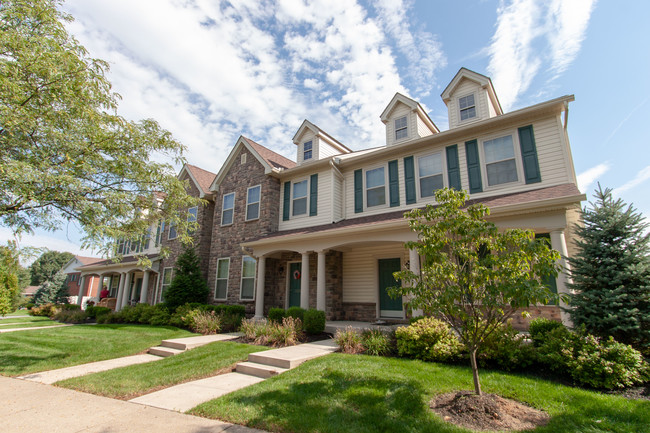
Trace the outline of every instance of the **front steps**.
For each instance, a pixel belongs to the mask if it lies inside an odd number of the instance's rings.
[[[231,333],[227,334],[206,335],[202,336],[163,340],[160,346],[153,347],[147,350],[149,354],[165,357],[172,356],[194,348],[218,341],[224,341],[236,339],[242,334],[239,333]]]

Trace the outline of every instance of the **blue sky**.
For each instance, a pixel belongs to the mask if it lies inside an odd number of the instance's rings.
[[[93,56],[111,62],[109,78],[122,98],[119,113],[130,119],[153,118],[188,147],[188,162],[216,172],[241,133],[294,160],[296,151],[291,139],[305,117],[354,150],[384,145],[384,126],[378,118],[396,91],[418,100],[441,130],[447,129],[447,110],[439,95],[462,66],[491,77],[504,110],[510,111],[567,94],[575,94],[576,100],[570,106],[568,129],[581,190],[590,196],[597,182],[615,189],[615,193],[650,217],[650,133],[649,34],[650,1],[547,0],[460,1],[404,0],[365,1],[245,0],[222,2],[208,0],[68,0],[62,7],[77,19],[68,28]],[[79,229],[70,223],[61,232],[24,236],[20,243],[79,253]],[[9,239],[9,231],[0,227],[0,239]]]

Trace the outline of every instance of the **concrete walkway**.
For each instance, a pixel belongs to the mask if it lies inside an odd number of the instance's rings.
[[[214,433],[218,432],[237,433],[265,433],[262,431],[215,420],[211,420],[94,395],[22,380],[0,376],[0,418],[2,422],[1,432],[6,433],[41,432],[56,433],[82,432],[87,433],[155,432],[160,433]]]
[[[226,394],[262,381],[267,378],[281,373],[297,366],[306,361],[334,352],[339,349],[334,340],[326,340],[318,342],[309,343],[250,354],[247,362],[238,364],[236,372],[211,377],[174,386],[135,398],[129,401],[162,409],[184,412],[202,403],[222,396]]]
[[[55,325],[36,327],[13,328],[11,329],[0,329],[0,333],[4,333],[20,331],[35,330],[53,328],[63,327],[74,326],[73,324],[58,324],[60,325]]]

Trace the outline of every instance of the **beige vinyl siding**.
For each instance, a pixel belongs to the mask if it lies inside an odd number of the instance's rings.
[[[314,133],[308,129],[299,137],[299,145],[297,145],[297,158],[296,156],[297,165],[301,165],[303,163],[304,151],[303,143],[307,141],[312,140],[313,144],[312,149],[312,159],[308,161],[317,160],[318,139]]]
[[[386,125],[386,145],[388,146],[396,144],[395,137],[395,119],[405,116],[407,116],[408,137],[400,140],[396,143],[401,143],[415,138],[415,132],[417,129],[417,125],[413,116],[409,107],[400,102],[401,103],[397,103],[390,116]]]
[[[449,124],[450,129],[478,120],[488,118],[488,107],[486,91],[482,89],[478,83],[467,79],[463,79],[454,92],[450,96],[450,101],[448,106]],[[477,115],[477,117],[463,122],[460,121],[459,113],[458,98],[474,93]]]
[[[469,184],[466,159],[465,142],[477,138],[480,148],[485,138],[503,135],[512,134],[517,161],[519,182],[488,188],[483,177],[483,193],[472,194],[470,198],[480,198],[529,190],[572,182],[569,163],[566,156],[566,148],[562,140],[563,131],[559,128],[556,116],[552,116],[533,123],[533,127],[542,179],[542,183],[537,183],[526,185],[523,178],[523,169],[519,147],[518,128],[530,124],[520,124],[507,129],[492,131],[487,131],[485,135],[469,137],[459,141],[445,143],[415,152],[406,150],[400,156],[387,158],[383,163],[387,167],[388,160],[398,159],[398,165],[400,200],[400,206],[391,208],[388,204],[388,189],[386,185],[387,205],[366,209],[361,213],[354,213],[354,171],[360,168],[365,170],[382,165],[381,161],[372,161],[362,166],[346,167],[344,172],[345,182],[345,214],[347,219],[358,217],[374,215],[399,210],[406,210],[434,202],[433,198],[420,199],[414,204],[407,206],[405,200],[406,193],[404,178],[404,157],[413,156],[416,166],[418,156],[442,151],[446,163],[446,155],[445,148],[450,145],[458,145],[461,185],[464,190],[469,191]],[[481,151],[481,172],[485,174],[484,158]],[[449,181],[446,170],[443,174],[445,185]],[[364,204],[365,202],[365,187],[364,189]]]
[[[404,248],[403,244],[381,244],[359,248],[349,251],[343,253],[343,285],[342,289],[343,295],[343,302],[377,302],[378,298],[378,269],[377,260],[383,258],[394,258],[399,257],[403,267],[408,259],[408,251]]]
[[[332,187],[332,222],[339,221],[344,218],[343,211],[343,180],[336,173],[332,173],[331,178],[330,176]]]
[[[341,152],[322,139],[318,139],[318,154],[316,157],[319,159],[325,159],[325,158],[341,154]]]
[[[413,116],[416,118],[418,138],[428,136],[433,134],[433,133],[420,117],[421,116]]]
[[[308,227],[331,223],[332,193],[331,171],[327,170],[318,172],[318,212],[316,216],[309,216],[309,207],[307,209],[307,214],[297,217],[293,217],[287,221],[283,221],[284,185],[284,181],[292,181],[292,179],[284,179],[281,184],[281,188],[279,208],[279,230],[281,231]],[[295,180],[309,179],[310,175],[315,173],[311,173],[297,178]],[[309,194],[308,195],[307,206],[309,206]]]

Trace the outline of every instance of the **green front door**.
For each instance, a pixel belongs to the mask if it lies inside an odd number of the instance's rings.
[[[132,300],[136,302],[136,303],[140,301],[141,297],[142,283],[142,278],[138,278],[137,280],[136,278],[135,286],[132,297]]]
[[[403,309],[401,296],[396,299],[392,298],[388,295],[387,288],[399,285],[393,276],[393,273],[401,270],[400,258],[392,258],[390,259],[378,259],[379,277],[380,318],[381,317],[403,318]]]
[[[300,305],[301,278],[301,263],[290,263],[289,274],[289,307],[297,306],[298,308]]]

